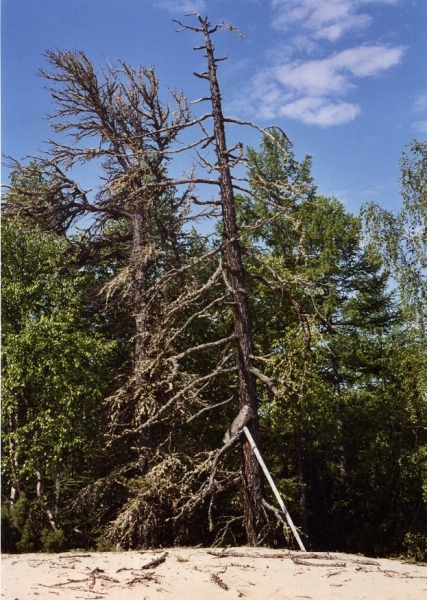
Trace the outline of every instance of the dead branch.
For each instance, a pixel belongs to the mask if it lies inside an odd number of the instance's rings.
[[[218,585],[218,586],[227,591],[229,590],[229,588],[225,582],[216,574],[211,574],[211,580]]]
[[[139,575],[138,575],[128,582],[127,583],[128,587],[134,585],[138,583],[143,583],[144,585],[147,581],[151,582],[154,582],[159,585],[159,576],[154,574],[155,573],[147,573]]]
[[[346,567],[348,563],[344,562],[328,562],[324,563],[320,562],[313,562],[304,558],[297,556],[290,556],[294,563],[306,566],[329,567]],[[312,555],[308,557],[314,559],[319,558],[315,555]],[[324,555],[322,558],[326,558]]]
[[[209,406],[207,406],[202,409],[195,414],[191,416],[191,418],[187,420],[187,423],[189,423],[203,414],[207,412],[209,412],[215,409],[230,403],[233,399],[234,401],[234,396],[232,396],[226,400],[216,404]]]
[[[225,549],[220,552],[218,552],[207,550],[207,553],[217,558],[227,558],[231,557],[236,558],[261,558],[276,559],[290,558],[291,556],[290,551],[284,552],[270,553],[266,553],[255,551],[247,552],[236,550],[232,550]]]
[[[168,557],[168,552],[164,552],[163,554],[158,557],[153,558],[152,560],[142,566],[141,565],[141,569],[151,569],[156,567],[164,562],[165,562],[167,555]]]
[[[266,509],[273,513],[276,518],[278,522],[282,526],[283,532],[287,541],[291,540],[290,539],[290,529],[287,523],[286,519],[283,518],[283,513],[280,511],[274,506],[269,503],[264,499],[263,501],[263,505],[264,505]]]

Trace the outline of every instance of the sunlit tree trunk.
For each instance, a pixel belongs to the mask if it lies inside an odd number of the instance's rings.
[[[13,423],[13,417],[11,414],[9,417],[9,456],[10,464],[12,471],[12,480],[10,492],[10,504],[11,510],[15,504],[19,497],[20,489],[19,467],[17,457],[17,453],[16,442],[14,438],[13,431],[14,430]]]
[[[44,512],[48,519],[50,526],[53,531],[57,531],[58,528],[55,517],[52,511],[46,504],[43,497],[43,478],[42,471],[39,461],[36,471],[36,496]]]

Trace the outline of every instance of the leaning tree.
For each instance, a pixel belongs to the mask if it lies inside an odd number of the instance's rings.
[[[245,263],[252,262],[255,256],[260,260],[261,253],[250,247],[250,238],[255,239],[254,231],[265,229],[278,221],[292,223],[292,207],[301,199],[311,196],[313,186],[307,171],[308,162],[300,165],[296,162],[290,149],[291,145],[285,134],[278,135],[276,130],[260,130],[255,124],[224,116],[220,87],[217,75],[217,64],[225,59],[216,56],[211,36],[221,28],[241,34],[236,28],[229,24],[213,25],[205,18],[194,12],[198,24],[194,26],[176,21],[184,31],[191,31],[203,37],[203,44],[194,48],[199,51],[204,51],[207,67],[206,71],[195,73],[196,77],[208,82],[210,94],[197,101],[208,102],[211,107],[210,119],[212,124],[210,135],[203,147],[213,147],[214,158],[210,161],[204,156],[199,156],[200,163],[211,172],[218,172],[218,180],[220,204],[220,234],[223,279],[231,299],[232,313],[232,329],[235,340],[235,352],[237,372],[237,400],[241,414],[253,415],[247,425],[254,439],[260,441],[260,424],[258,414],[260,393],[256,386],[261,387],[269,394],[283,399],[282,388],[258,366],[269,361],[257,351],[254,345],[250,300],[252,287],[248,285]],[[246,535],[250,544],[257,545],[270,542],[272,532],[269,514],[277,515],[277,511],[268,503],[264,492],[261,468],[247,440],[238,434],[241,444],[241,468],[244,491],[244,506]],[[274,148],[286,174],[284,178],[269,181],[261,171],[255,167],[244,153],[242,144],[238,143],[232,147],[227,145],[226,130],[228,124],[255,127]],[[243,193],[248,204],[264,204],[266,211],[244,227],[238,215]],[[269,273],[275,280],[275,295],[290,294],[287,284],[271,267]],[[226,436],[225,446],[215,455],[209,481],[212,483],[218,459],[232,441]],[[247,176],[236,175],[243,165]],[[298,301],[292,297],[293,305],[298,307]],[[275,189],[275,194],[268,193]]]

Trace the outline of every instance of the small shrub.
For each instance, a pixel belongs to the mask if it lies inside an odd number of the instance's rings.
[[[30,522],[27,521],[23,526],[21,532],[21,536],[20,540],[16,544],[17,548],[20,553],[30,553],[36,550],[34,540],[34,534]]]
[[[6,553],[15,553],[17,550],[17,543],[19,539],[19,532],[15,526],[13,520],[10,509],[10,505],[8,502],[1,505],[1,552]]]
[[[44,529],[41,534],[41,542],[43,551],[49,553],[55,553],[63,551],[65,547],[65,538],[64,534],[62,530],[58,530],[52,531],[53,530]]]
[[[112,542],[101,536],[97,540],[96,550],[99,552],[109,552],[114,551],[117,549],[116,548]]]
[[[407,558],[413,559],[417,561],[427,561],[427,536],[420,533],[407,533],[404,542],[404,546],[406,550],[405,554]]]

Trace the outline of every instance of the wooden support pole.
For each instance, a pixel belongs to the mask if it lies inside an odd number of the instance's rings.
[[[270,474],[250,432],[246,426],[244,426],[243,429],[250,445],[257,459],[265,474],[276,497],[290,527],[301,550],[305,552],[306,551],[302,541],[294,525],[290,515]]]

